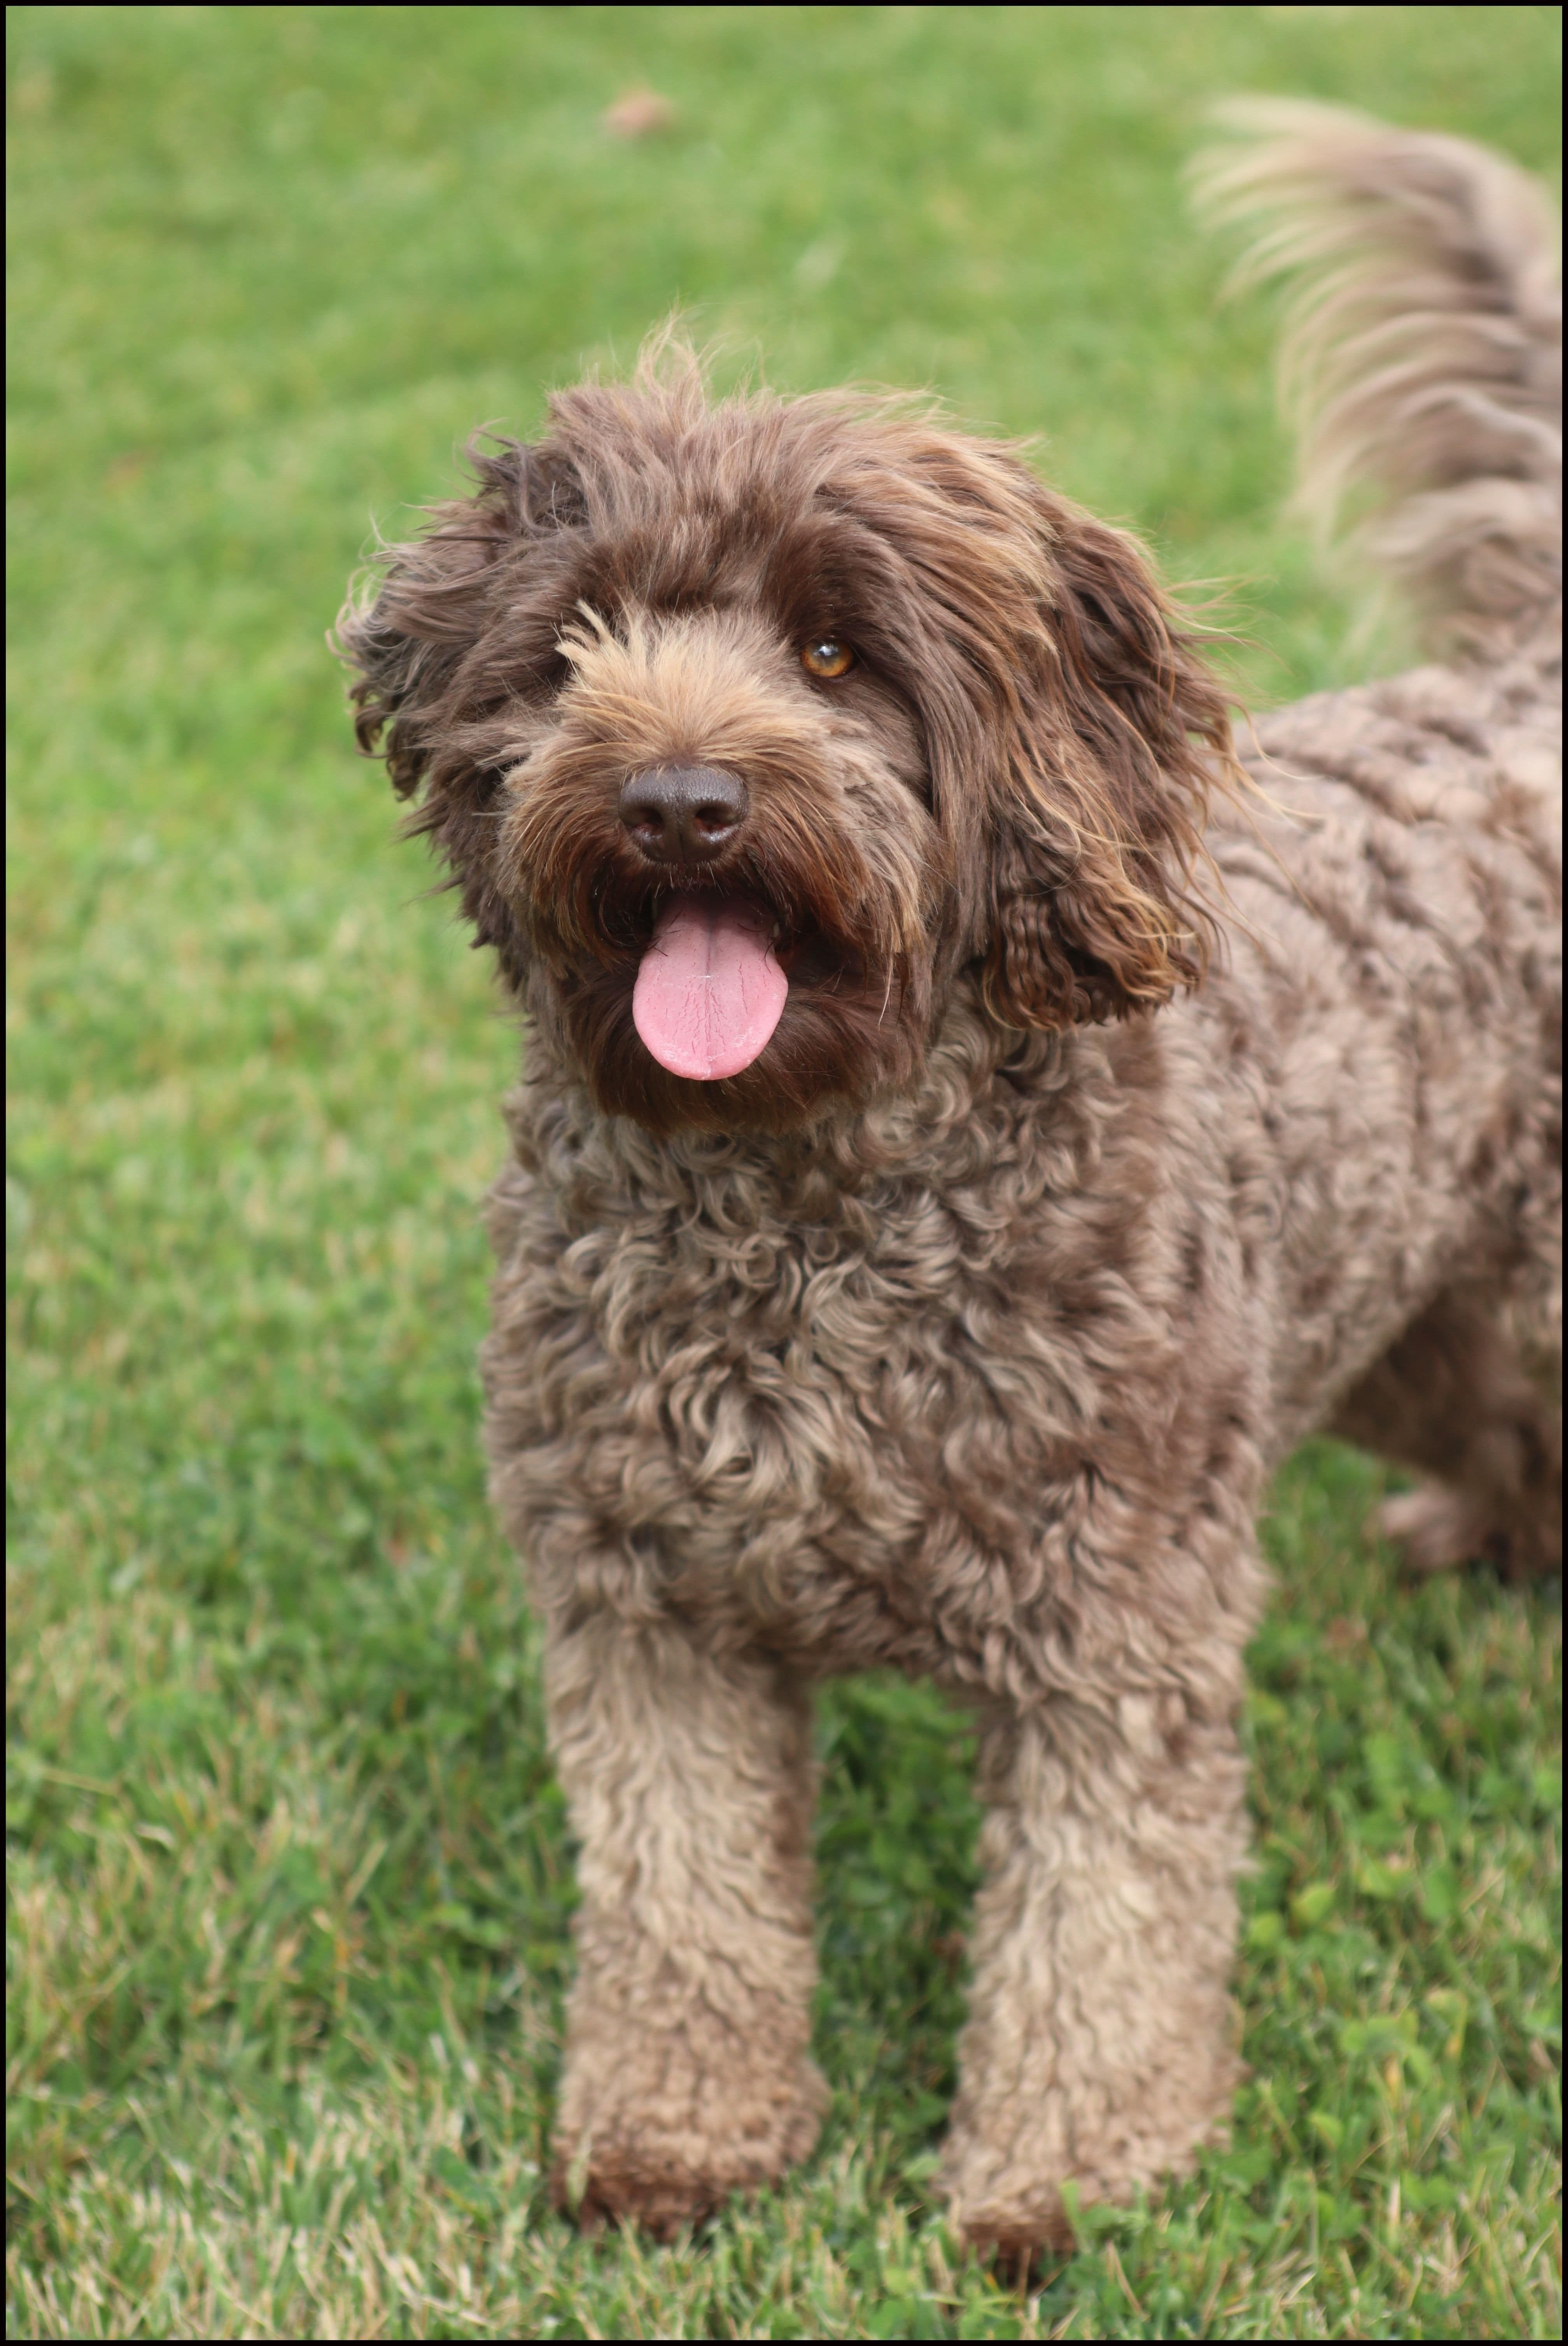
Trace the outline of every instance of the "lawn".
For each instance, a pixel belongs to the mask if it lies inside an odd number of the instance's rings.
[[[8,12],[12,341],[10,723],[8,2331],[21,2337],[1545,2337],[1558,2334],[1558,1596],[1457,1577],[1410,1593],[1362,1527],[1380,1472],[1325,1444],[1284,1474],[1268,1527],[1279,1591],[1256,1648],[1248,1718],[1258,1839],[1236,1990],[1250,2075],[1229,2148],[1157,2205],[1084,2219],[1079,2249],[1022,2295],[956,2255],[929,2194],[959,2018],[974,1831],[963,1724],[926,1689],[859,1679],[822,1698],[820,2058],[835,2094],[820,2151],[783,2189],[669,2249],[572,2232],[542,2191],[574,1893],[520,1576],[485,1514],[474,1419],[487,1267],[478,1220],[518,1037],[350,736],[323,634],[372,535],[454,481],[453,447],[485,419],[533,426],[547,385],[624,358],[672,303],[789,387],[866,377],[938,388],[967,419],[1044,438],[1039,461],[1075,496],[1145,531],[1179,580],[1227,583],[1244,688],[1266,701],[1353,673],[1352,612],[1275,517],[1288,464],[1267,383],[1268,305],[1217,306],[1225,258],[1185,225],[1179,170],[1217,92],[1313,93],[1485,138],[1548,172],[1558,150],[1559,15],[1550,8],[19,8]],[[677,109],[666,135],[617,141],[602,109],[645,81]]]

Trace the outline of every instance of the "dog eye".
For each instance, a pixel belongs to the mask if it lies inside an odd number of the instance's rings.
[[[835,638],[824,638],[809,642],[800,651],[801,663],[809,674],[820,679],[831,680],[840,678],[855,665],[855,655],[849,646]]]

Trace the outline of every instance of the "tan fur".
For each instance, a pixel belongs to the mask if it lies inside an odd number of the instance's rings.
[[[807,2055],[815,1964],[810,1902],[809,1826],[813,1774],[807,1704],[799,1682],[762,1660],[713,1656],[652,1624],[640,1637],[600,1617],[553,1643],[547,1685],[555,1754],[582,1847],[577,1977],[571,2002],[555,2189],[584,2217],[635,2215],[663,2231],[707,2212],[718,2192],[769,2180],[813,2145],[827,2092]]]
[[[1304,1433],[1330,1423],[1441,1480],[1402,1521],[1421,1566],[1484,1552],[1518,1572],[1555,1556],[1559,1344],[1557,678],[1538,536],[1518,553],[1512,606],[1428,535],[1430,597],[1479,628],[1456,663],[1303,704],[1263,723],[1250,764],[1268,801],[1238,801],[1220,697],[1133,545],[1040,488],[1015,454],[864,398],[708,403],[691,364],[666,353],[629,388],[587,385],[556,399],[548,440],[483,457],[480,494],[394,556],[373,604],[344,617],[367,745],[390,727],[389,759],[530,1014],[528,1058],[491,1222],[500,1266],[484,1362],[494,1491],[545,1617],[551,1731],[581,1851],[583,1902],[555,2158],[561,2204],[668,2231],[805,2154],[824,2098],[809,2060],[809,1684],[826,1673],[888,1665],[928,1675],[977,1708],[986,1805],[972,2004],[943,2175],[956,2224],[1013,2253],[1068,2237],[1063,2185],[1116,2199],[1184,2168],[1224,2126],[1236,2066],[1225,2010],[1246,1820],[1236,1713],[1265,1584],[1253,1527],[1267,1474]],[[672,883],[740,888],[770,906],[790,994],[774,1041],[742,1076],[703,1086],[657,1068],[631,1025],[630,987],[670,877],[641,860],[616,811],[628,775],[683,760],[742,775],[749,813],[728,858]],[[1414,142],[1366,126],[1289,180],[1306,202],[1349,161],[1397,209],[1410,170],[1461,208],[1507,168],[1452,141]],[[839,630],[861,655],[841,687],[809,680],[799,645]],[[1490,479],[1499,439],[1485,420],[1469,454],[1451,416],[1449,474]],[[1356,410],[1362,453],[1382,446],[1369,393]],[[1419,266],[1441,272],[1456,247],[1435,230]]]

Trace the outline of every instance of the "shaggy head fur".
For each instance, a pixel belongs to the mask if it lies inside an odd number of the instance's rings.
[[[861,395],[709,400],[692,352],[660,337],[627,387],[588,384],[555,395],[545,440],[473,451],[477,495],[441,509],[424,538],[393,549],[378,595],[341,622],[363,747],[382,742],[396,788],[426,794],[414,821],[451,862],[469,916],[545,1026],[559,1033],[600,1107],[665,1132],[684,1125],[775,1128],[915,1078],[955,972],[976,963],[995,1015],[1016,1027],[1055,1027],[1155,1006],[1202,973],[1208,927],[1189,890],[1211,787],[1230,763],[1226,707],[1134,543],[1043,487],[1011,448],[958,436],[905,403]],[[632,1018],[634,984],[663,905],[704,892],[760,912],[789,984],[784,1015],[762,1056],[738,1076],[708,1084],[668,1073],[644,1048]],[[739,778],[746,811],[715,860],[650,861],[623,818],[622,791],[640,773],[695,768]],[[819,680],[801,655],[826,638],[853,655],[846,674]]]

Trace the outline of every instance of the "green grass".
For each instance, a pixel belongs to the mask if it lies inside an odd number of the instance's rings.
[[[487,1275],[477,1220],[516,1038],[348,735],[322,634],[372,529],[451,483],[453,445],[486,417],[534,423],[545,385],[624,354],[675,300],[788,386],[859,376],[935,385],[971,420],[1047,437],[1043,461],[1069,491],[1152,534],[1177,577],[1230,580],[1251,689],[1275,699],[1347,673],[1346,612],[1272,518],[1287,465],[1267,390],[1268,313],[1216,309],[1223,260],[1183,224],[1177,175],[1214,92],[1312,92],[1493,139],[1543,169],[1556,155],[1558,15],[1548,8],[122,9],[10,11],[12,377],[9,2331],[25,2336],[1545,2336],[1556,2334],[1556,1596],[1454,1579],[1410,1594],[1361,1529],[1378,1471],[1324,1446],[1284,1475],[1268,1533],[1280,1591],[1256,1652],[1250,1717],[1259,1848],[1236,1991],[1250,2064],[1232,2148],[1156,2207],[1085,2220],[1080,2251],[1020,2297],[956,2257],[930,2199],[932,2147],[950,2088],[974,1830],[963,1729],[927,1689],[857,1680],[823,1699],[821,2057],[835,2091],[821,2151],[780,2193],[671,2249],[571,2233],[541,2194],[573,1893],[561,1803],[541,1741],[535,1632],[481,1494],[473,1362]],[[680,108],[668,138],[617,145],[597,127],[606,102],[647,79]]]

